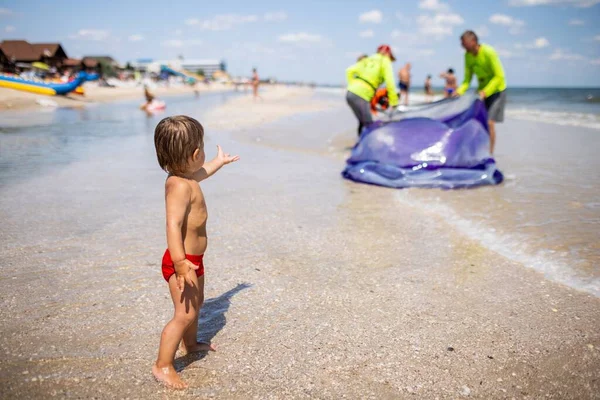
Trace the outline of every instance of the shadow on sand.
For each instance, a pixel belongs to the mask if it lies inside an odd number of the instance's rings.
[[[252,286],[250,283],[242,283],[219,296],[205,301],[200,312],[199,324],[197,338],[199,342],[210,343],[217,334],[226,324],[226,319],[225,315],[231,304],[231,298],[241,291]],[[180,371],[192,363],[205,358],[208,352],[200,352],[198,353],[192,353],[175,359],[174,365],[176,370]]]

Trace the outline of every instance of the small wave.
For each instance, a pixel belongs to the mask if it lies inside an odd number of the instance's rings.
[[[569,126],[585,127],[600,130],[600,115],[589,113],[568,112],[560,111],[550,111],[525,108],[509,108],[506,112],[508,117],[519,119]]]
[[[540,272],[548,279],[591,294],[600,298],[600,279],[592,277],[585,277],[578,274],[576,270],[569,266],[570,260],[561,260],[552,250],[541,250],[531,249],[527,244],[529,239],[524,235],[499,233],[495,228],[487,226],[484,222],[476,221],[461,217],[450,206],[443,204],[438,200],[433,200],[425,202],[416,202],[408,198],[407,192],[397,192],[397,199],[401,202],[429,214],[431,213],[447,222],[462,234],[504,257]]]

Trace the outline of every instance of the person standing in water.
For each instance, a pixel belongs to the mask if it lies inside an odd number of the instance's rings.
[[[457,87],[456,76],[454,75],[454,71],[451,67],[445,73],[441,73],[440,76],[442,78],[446,81],[444,89],[444,94],[445,98],[447,98],[451,97],[455,94]]]
[[[377,53],[362,59],[346,69],[346,77],[348,85],[347,90],[346,99],[349,106],[359,121],[358,130],[359,137],[364,127],[373,122],[370,103],[375,94],[378,87],[385,82],[387,88],[390,107],[391,110],[398,105],[398,97],[395,88],[394,76],[392,64],[395,58],[389,45],[382,45],[377,48]]]
[[[433,93],[431,85],[431,75],[427,75],[424,85],[425,98],[426,102],[431,102],[433,98]]]
[[[495,122],[503,122],[504,118],[504,110],[506,102],[506,81],[503,67],[496,51],[489,45],[479,43],[477,35],[473,31],[467,30],[462,34],[461,39],[462,47],[466,50],[465,55],[465,74],[463,83],[457,90],[457,95],[463,95],[469,88],[473,73],[477,76],[479,84],[477,89],[481,100],[484,101],[488,114],[488,122],[490,137],[490,154],[494,152],[496,134],[495,127]]]
[[[261,98],[258,94],[258,90],[260,83],[259,74],[258,76],[257,70],[255,67],[253,70],[251,85],[252,84],[253,91],[253,95],[255,100]]]
[[[147,112],[148,112],[148,107],[152,104],[155,99],[155,97],[150,91],[148,87],[148,85],[144,85],[144,96],[146,100],[146,102],[140,106],[140,110],[141,109]]]
[[[399,79],[399,87],[403,104],[407,106],[408,104],[408,94],[410,86],[410,76],[411,64],[407,62],[403,67],[398,73]]]

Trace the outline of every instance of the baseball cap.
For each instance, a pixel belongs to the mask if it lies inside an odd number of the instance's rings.
[[[382,53],[385,52],[389,54],[392,61],[395,61],[396,59],[392,52],[391,48],[389,45],[383,44],[378,47],[377,50],[378,53]]]

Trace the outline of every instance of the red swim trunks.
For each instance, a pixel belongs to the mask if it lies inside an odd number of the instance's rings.
[[[174,264],[171,258],[169,250],[167,249],[164,254],[162,261],[162,270],[163,276],[168,283],[171,276],[175,273]],[[186,259],[199,267],[196,271],[196,275],[199,277],[204,275],[203,255],[190,255],[186,254]]]

